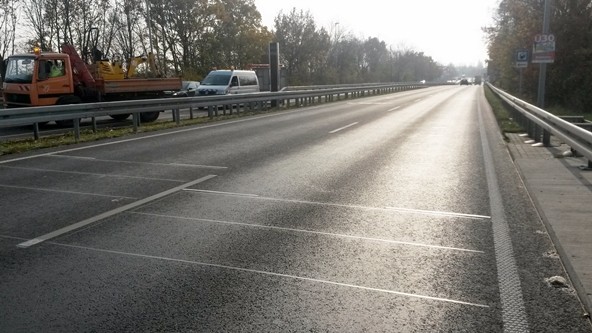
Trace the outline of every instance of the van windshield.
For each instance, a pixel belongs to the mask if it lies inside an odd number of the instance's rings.
[[[211,73],[206,76],[206,78],[199,84],[204,85],[228,85],[229,81],[230,81],[231,73]]]
[[[35,69],[35,57],[10,57],[7,62],[6,67],[6,71],[4,79],[4,82],[9,83],[32,83],[33,74]]]

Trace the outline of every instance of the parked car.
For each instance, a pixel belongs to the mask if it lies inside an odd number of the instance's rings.
[[[182,89],[171,94],[174,96],[179,97],[187,97],[194,96],[197,94],[197,90],[199,86],[200,82],[196,81],[182,81]]]

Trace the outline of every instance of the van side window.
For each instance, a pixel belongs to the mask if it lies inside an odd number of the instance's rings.
[[[239,84],[238,78],[237,76],[233,76],[231,80],[230,86],[238,86]]]
[[[257,81],[255,76],[251,75],[242,74],[240,77],[241,86],[244,86],[257,85]]]

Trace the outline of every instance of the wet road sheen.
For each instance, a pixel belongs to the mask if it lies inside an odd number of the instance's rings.
[[[130,138],[0,159],[0,208],[3,214],[0,230],[0,331],[15,332],[496,332],[544,331],[589,332],[589,327],[580,317],[576,295],[544,286],[543,277],[562,270],[560,261],[540,256],[553,246],[544,233],[534,234],[542,226],[513,169],[484,99],[482,87],[433,87],[433,88],[350,100]],[[520,251],[506,253],[516,270],[500,267],[499,226],[509,227],[507,243],[521,244]],[[515,308],[501,301],[507,294],[523,306]],[[492,191],[491,175],[500,176]],[[498,193],[501,201],[490,199]]]

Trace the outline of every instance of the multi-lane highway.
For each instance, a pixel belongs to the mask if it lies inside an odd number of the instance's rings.
[[[582,316],[581,306],[573,290],[550,287],[544,280],[565,271],[508,154],[480,86],[444,86],[318,105],[236,120],[0,158],[0,332],[591,332],[589,324]]]

